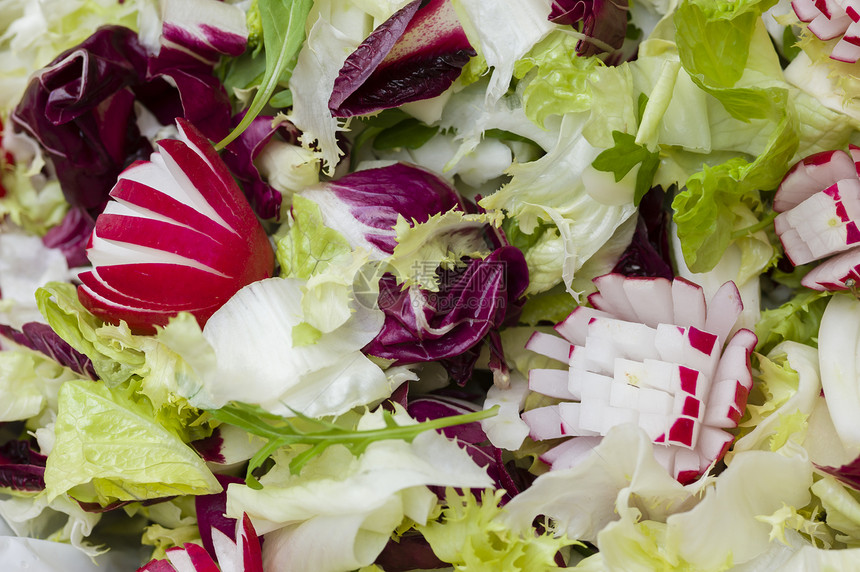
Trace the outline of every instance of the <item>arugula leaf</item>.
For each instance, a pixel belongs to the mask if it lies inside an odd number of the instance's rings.
[[[295,65],[295,59],[305,37],[305,24],[314,0],[258,0],[258,8],[260,15],[266,59],[266,70],[262,81],[242,121],[221,141],[216,146],[216,150],[220,150],[235,139],[246,129],[262,110],[274,92],[284,73],[291,65]]]
[[[281,276],[307,279],[320,272],[336,257],[353,252],[348,241],[339,232],[324,225],[320,209],[315,202],[300,195],[294,195],[291,216],[292,220],[288,233],[278,241],[276,255],[281,268]]]
[[[612,134],[615,146],[600,153],[595,159],[592,165],[596,170],[614,173],[616,183],[622,180],[636,165],[640,165],[636,178],[636,183],[634,195],[634,205],[638,205],[644,195],[650,190],[652,181],[660,163],[659,153],[650,151],[643,145],[635,144],[635,135],[625,133],[614,130]]]
[[[291,473],[297,474],[306,463],[332,445],[339,444],[345,446],[353,455],[359,456],[372,442],[393,439],[409,442],[425,431],[474,422],[492,417],[497,414],[498,406],[485,411],[445,417],[408,425],[398,425],[390,411],[382,411],[385,428],[359,431],[354,427],[345,427],[332,421],[310,417],[294,410],[297,419],[290,419],[269,413],[256,406],[240,403],[233,403],[209,412],[213,419],[236,426],[251,434],[266,438],[269,442],[250,460],[246,475],[246,482],[250,488],[260,489],[261,485],[252,474],[272,454],[279,448],[295,445],[307,445],[311,447],[293,458],[290,464]]]

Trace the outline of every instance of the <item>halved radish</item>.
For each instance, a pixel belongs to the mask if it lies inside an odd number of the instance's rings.
[[[86,308],[103,320],[116,323],[123,319],[135,333],[152,333],[156,325],[166,325],[169,319],[181,311],[191,312],[202,326],[211,315],[244,285],[273,275],[274,254],[265,232],[238,186],[208,140],[188,122],[180,118],[177,122],[179,140],[162,140],[149,162],[136,162],[122,173],[110,196],[114,198],[98,218],[86,252],[94,268],[80,275],[79,299]]]
[[[701,287],[684,280],[653,280],[631,279],[615,273],[594,279],[599,291],[589,299],[600,307],[597,311],[579,307],[555,329],[565,339],[549,340],[542,334],[533,336],[528,345],[564,364],[567,346],[569,375],[567,388],[562,388],[563,374],[557,370],[531,370],[530,389],[564,400],[556,406],[523,412],[522,417],[531,428],[533,440],[573,437],[568,443],[585,438],[577,435],[605,435],[614,425],[637,423],[655,443],[655,456],[672,475],[685,482],[695,479],[724,453],[733,436],[722,430],[735,426],[743,413],[752,383],[749,356],[757,340],[752,332],[741,329],[725,343],[743,307],[735,284],[725,283],[707,305]],[[581,445],[562,444],[541,457],[554,468],[568,467],[583,460],[594,445],[594,436]],[[686,325],[677,325],[676,317]],[[651,305],[652,310],[639,309]]]

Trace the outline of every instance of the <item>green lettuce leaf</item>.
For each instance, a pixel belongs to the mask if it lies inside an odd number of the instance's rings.
[[[514,76],[520,79],[526,78],[522,92],[523,107],[527,117],[540,126],[544,126],[546,118],[551,115],[563,115],[568,112],[588,111],[592,105],[592,95],[589,83],[590,76],[595,69],[603,65],[597,58],[585,58],[576,56],[576,47],[578,38],[560,31],[555,31],[536,44],[529,53],[514,65]]]
[[[829,293],[805,289],[778,308],[763,311],[761,319],[757,324],[755,330],[759,340],[755,351],[766,353],[779,343],[786,340],[794,341],[817,348],[817,339],[820,323],[829,298]]]
[[[139,337],[133,335],[127,325],[114,326],[106,324],[88,312],[79,302],[75,286],[71,284],[52,282],[37,290],[36,299],[39,310],[56,333],[74,348],[91,359],[98,377],[110,385],[118,385],[127,381],[133,376],[142,372],[146,361],[145,355],[140,349]]]
[[[644,146],[637,144],[633,135],[628,134],[613,130],[612,134],[615,146],[600,153],[595,159],[592,165],[596,170],[614,173],[615,182],[620,182],[631,170],[638,167],[636,174],[636,181],[633,199],[633,204],[637,206],[645,194],[650,190],[654,176],[660,164],[659,153],[650,151]]]
[[[349,242],[338,232],[324,225],[320,209],[317,203],[300,195],[294,195],[291,213],[288,223],[289,231],[277,241],[277,259],[281,267],[281,276],[306,279],[323,271],[335,258],[352,252]]]
[[[497,214],[468,214],[454,210],[431,216],[426,222],[412,225],[400,215],[395,226],[397,244],[392,255],[386,261],[388,265],[387,270],[392,272],[397,278],[399,283],[408,285],[417,284],[430,291],[438,291],[439,285],[436,270],[439,266],[453,267],[464,257],[472,258],[483,257],[490,253],[480,229],[489,224],[498,227],[501,223],[501,216]]]
[[[429,543],[437,557],[446,562],[453,564],[456,570],[486,569],[512,571],[541,571],[561,569],[554,560],[556,554],[562,547],[579,544],[563,536],[555,536],[552,530],[545,530],[539,534],[520,534],[510,529],[498,516],[504,510],[498,506],[504,491],[498,491],[494,494],[484,491],[479,501],[471,491],[459,492],[448,487],[440,520],[432,521],[417,528]]]
[[[221,487],[204,462],[177,434],[156,421],[152,407],[144,400],[135,400],[127,391],[91,381],[71,381],[64,384],[60,392],[58,416],[55,425],[55,443],[48,457],[45,473],[46,493],[50,500],[67,492],[78,500],[106,505],[115,501],[133,501],[179,495],[213,494],[220,491]]]

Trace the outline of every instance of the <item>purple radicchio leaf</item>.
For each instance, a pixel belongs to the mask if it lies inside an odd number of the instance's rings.
[[[279,215],[282,199],[281,193],[265,182],[254,163],[254,161],[274,136],[288,143],[297,144],[300,133],[292,123],[285,122],[273,127],[271,116],[258,116],[251,123],[236,139],[226,146],[221,155],[231,172],[236,177],[256,214],[263,219],[274,219]],[[244,112],[233,117],[233,126],[238,125],[244,116]]]
[[[663,210],[662,205],[665,194],[659,187],[655,187],[644,196],[639,206],[639,215],[636,228],[631,243],[621,256],[612,271],[629,276],[663,277],[671,280],[674,276],[670,256],[670,250],[668,240],[668,218]]]
[[[558,24],[575,26],[578,22],[582,22],[582,33],[589,38],[593,38],[617,50],[621,49],[625,39],[627,28],[627,13],[628,9],[626,0],[553,0],[552,7],[548,20]],[[604,51],[600,46],[585,39],[579,41],[576,48],[580,56],[591,56]]]
[[[37,140],[53,163],[66,199],[71,205],[89,209],[100,209],[119,173],[132,159],[145,157],[152,150],[147,140],[142,137],[134,121],[133,105],[135,97],[131,90],[145,73],[147,56],[135,33],[128,29],[116,26],[101,28],[78,46],[63,53],[31,80],[21,101],[9,117],[17,131],[25,131]]]
[[[209,138],[219,139],[229,131],[231,110],[229,99],[223,87],[213,75],[211,65],[179,49],[163,49],[156,58],[149,56],[134,31],[118,26],[103,26],[80,44],[63,53],[32,78],[22,99],[10,117],[16,131],[25,132],[39,143],[53,164],[66,200],[74,207],[80,207],[95,215],[101,211],[120,172],[136,160],[146,159],[154,149],[138,128],[135,102],[139,103],[163,125],[172,125],[177,117],[186,117]]]
[[[0,446],[0,487],[25,492],[38,492],[44,490],[45,486],[44,477],[45,466],[47,457],[33,450],[31,443],[25,440],[11,440]]]
[[[437,557],[425,537],[416,531],[410,530],[399,537],[396,541],[391,538],[376,559],[375,564],[387,572],[405,572],[413,570],[428,570],[444,568],[450,568],[450,564],[444,562]]]
[[[76,350],[64,340],[47,324],[36,322],[30,322],[23,325],[21,331],[0,323],[0,336],[20,345],[39,352],[54,360],[59,364],[81,375],[94,380],[98,379],[91,361],[88,357]]]
[[[63,253],[70,268],[87,266],[90,264],[86,254],[86,248],[91,234],[95,226],[95,221],[85,209],[79,208],[72,208],[67,213],[60,224],[49,230],[43,238],[43,244],[49,248],[57,248]]]
[[[366,114],[437,96],[447,90],[460,74],[462,68],[476,53],[469,42],[452,5],[450,0],[414,0],[384,22],[347,58],[336,79],[329,103],[329,108],[335,117],[346,117]]]
[[[237,520],[226,516],[227,488],[231,483],[245,483],[242,479],[225,475],[215,474],[216,478],[223,487],[222,493],[207,495],[200,495],[195,497],[195,505],[200,536],[204,547],[214,560],[217,557],[212,538],[212,532],[213,528],[222,532],[231,539],[235,541],[236,527]]]
[[[397,163],[386,167],[354,172],[335,181],[321,184],[302,191],[301,195],[314,201],[320,206],[324,223],[347,237],[353,248],[361,246],[370,252],[372,258],[381,259],[392,254],[397,243],[394,228],[399,216],[418,223],[426,222],[431,216],[454,209],[463,211],[463,202],[452,186],[438,175],[417,166],[405,163]]]
[[[365,353],[386,359],[393,359],[397,365],[439,360],[455,381],[462,384],[469,379],[480,352],[480,345],[491,330],[497,329],[506,323],[509,311],[519,312],[519,302],[528,284],[528,270],[522,253],[514,247],[504,247],[493,252],[484,259],[472,259],[465,266],[449,271],[443,271],[438,292],[430,292],[415,286],[403,290],[392,275],[385,275],[380,281],[379,305],[386,316],[381,332],[364,349]]]

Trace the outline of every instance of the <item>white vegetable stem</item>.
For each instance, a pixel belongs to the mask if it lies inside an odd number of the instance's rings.
[[[858,351],[860,351],[860,302],[852,296],[836,295],[829,302],[822,318],[819,334],[819,356],[822,387],[835,428],[846,447],[860,446],[860,425],[857,421],[860,410],[860,383],[858,383]]]

